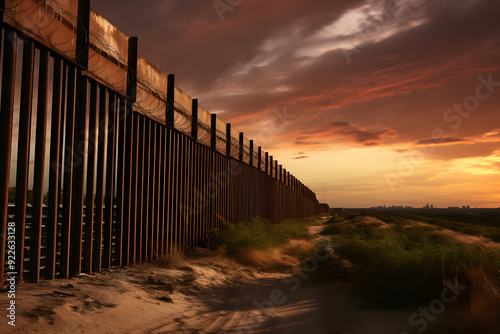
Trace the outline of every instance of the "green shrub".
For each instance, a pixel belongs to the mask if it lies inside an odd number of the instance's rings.
[[[342,232],[343,230],[341,226],[337,225],[327,225],[320,233],[320,235],[329,235],[338,234]]]
[[[261,217],[256,217],[247,222],[238,223],[236,224],[224,223],[220,229],[215,229],[213,235],[213,243],[212,247],[219,253],[223,253],[229,256],[236,256],[248,250],[265,250],[275,246],[281,245],[292,239],[308,239],[312,238],[306,227],[318,219],[316,217],[300,219],[287,219],[278,224],[272,224],[267,220]]]
[[[435,209],[423,212],[420,208],[412,211],[380,211],[376,210],[368,212],[367,215],[375,217],[391,224],[408,224],[407,220],[413,220],[422,222],[436,226],[439,229],[449,229],[461,233],[477,236],[483,236],[492,239],[493,241],[500,242],[500,210],[496,209],[475,209],[471,211],[452,211],[444,209]]]
[[[456,242],[450,238],[433,232],[431,228],[425,227],[416,227],[399,230],[368,228],[346,230],[330,238],[332,242],[340,244],[335,251],[340,257],[347,260],[359,268],[355,276],[362,294],[376,304],[387,303],[404,303],[419,300],[426,300],[436,292],[442,291],[443,279],[452,279],[461,273],[467,268],[481,265],[493,273],[500,269],[500,257],[498,251],[490,251]]]

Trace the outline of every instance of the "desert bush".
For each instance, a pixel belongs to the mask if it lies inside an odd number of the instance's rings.
[[[453,241],[451,238],[436,233],[427,227],[412,227],[399,230],[371,228],[366,226],[360,229],[352,228],[346,228],[339,234],[331,236],[331,241],[339,245],[335,251],[337,255],[353,264],[359,268],[353,277],[358,285],[362,294],[374,303],[398,304],[421,300],[426,300],[442,289],[444,279],[452,280],[456,276],[465,272],[467,268],[481,266],[488,272],[492,273],[500,269],[500,256],[498,251],[491,251]]]
[[[463,271],[465,283],[468,287],[464,292],[460,299],[453,305],[452,311],[456,318],[455,327],[453,333],[466,333],[493,334],[497,332],[500,327],[500,281],[496,278],[487,270],[481,266],[475,267],[470,267]]]
[[[438,209],[427,211],[418,210],[412,211],[370,211],[366,214],[372,216],[391,224],[407,224],[407,220],[412,220],[419,221],[433,225],[439,228],[443,228],[470,235],[479,236],[483,236],[492,239],[493,241],[500,242],[500,210],[496,209],[476,209],[470,212],[466,211],[460,212]]]
[[[269,248],[287,243],[291,239],[312,239],[307,227],[318,219],[317,217],[312,217],[300,219],[287,219],[278,224],[272,224],[267,220],[261,217],[254,217],[249,222],[245,222],[234,224],[224,222],[221,228],[214,230],[212,248],[219,252],[223,252],[225,255],[238,258],[244,252],[251,250],[265,250]]]

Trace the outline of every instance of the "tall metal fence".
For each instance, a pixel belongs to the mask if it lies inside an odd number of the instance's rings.
[[[137,38],[126,36],[90,8],[88,0],[43,1],[39,0],[0,1],[2,20],[1,46],[0,179],[1,277],[14,274],[31,282],[59,277],[64,278],[83,272],[89,273],[113,266],[128,266],[160,257],[176,248],[208,244],[212,230],[226,221],[233,224],[260,215],[276,223],[285,218],[312,216],[325,210],[317,201],[314,193],[240,132],[208,112],[175,85],[173,75],[165,75],[139,55]]]

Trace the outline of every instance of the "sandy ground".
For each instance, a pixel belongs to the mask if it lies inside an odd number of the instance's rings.
[[[277,273],[261,272],[229,262],[207,256],[196,260],[190,259],[186,267],[181,270],[160,268],[152,265],[146,265],[128,270],[113,270],[100,274],[64,280],[47,281],[37,285],[25,284],[20,287],[16,300],[18,306],[15,330],[4,322],[0,325],[0,333],[222,333],[396,333],[408,327],[408,316],[415,310],[387,311],[363,309],[352,296],[351,287],[324,283],[310,282],[307,274],[293,278],[291,273]]]
[[[16,328],[7,325],[4,315],[0,325],[0,333],[152,333],[297,333],[370,334],[399,333],[410,328],[408,317],[417,310],[417,306],[399,310],[380,310],[363,308],[362,301],[356,298],[352,287],[314,280],[307,272],[296,270],[295,276],[290,269],[279,272],[266,272],[238,264],[231,260],[218,257],[205,249],[196,249],[186,258],[179,258],[174,265],[146,264],[126,269],[114,269],[93,275],[82,275],[76,278],[45,281],[37,285],[25,283],[19,287],[16,296]],[[1,292],[1,309],[5,311],[6,292]],[[323,226],[312,226],[311,232],[318,234]],[[317,265],[321,265],[321,257],[317,257]],[[430,334],[435,331],[426,330]]]

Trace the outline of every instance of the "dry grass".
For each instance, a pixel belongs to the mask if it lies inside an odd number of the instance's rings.
[[[456,315],[457,319],[460,319],[458,333],[467,333],[490,334],[497,333],[500,326],[500,284],[498,278],[496,280],[481,267],[469,268],[466,272],[466,276],[465,280],[468,287],[463,296],[458,303],[454,304],[453,310]]]
[[[284,252],[290,255],[296,255],[300,256],[304,254],[305,253],[308,255],[312,253],[312,252],[317,246],[315,242],[311,240],[297,239],[293,239],[295,240],[290,240],[288,243],[283,246],[284,250]]]
[[[254,249],[250,249],[240,252],[237,257],[238,262],[243,264],[260,268],[260,269],[270,271],[287,269],[301,264],[301,259],[310,255],[316,246],[314,242],[310,240],[296,240],[294,239],[283,245],[264,250]]]
[[[153,264],[160,267],[172,268],[174,267],[183,266],[186,262],[186,256],[184,252],[174,247],[174,249],[169,253],[161,257],[159,257],[155,260],[151,262]]]
[[[269,271],[270,270],[279,270],[288,268],[292,266],[300,264],[297,258],[283,253],[282,249],[276,248],[262,250],[250,249],[244,252],[242,252],[238,255],[237,260],[241,263],[245,265],[257,267],[263,270]]]

